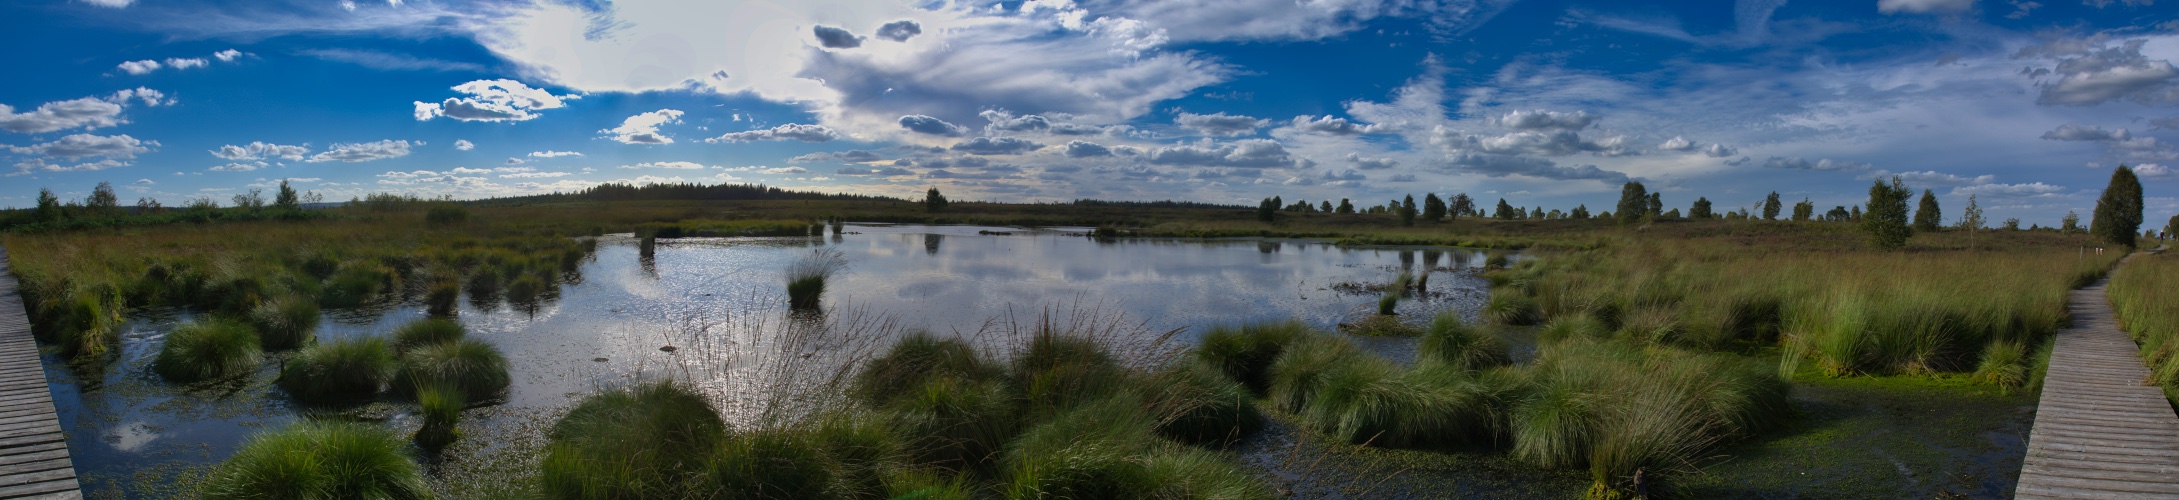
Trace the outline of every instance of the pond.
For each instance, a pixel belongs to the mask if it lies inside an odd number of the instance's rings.
[[[787,364],[845,360],[841,340],[786,342],[766,338],[765,332],[831,329],[875,336],[855,341],[875,345],[900,332],[918,329],[979,339],[994,349],[1005,348],[988,334],[1005,321],[1029,323],[1047,316],[1102,325],[1116,343],[1186,345],[1212,325],[1293,318],[1323,328],[1375,314],[1378,294],[1365,289],[1407,271],[1429,276],[1429,292],[1400,304],[1399,311],[1413,323],[1442,311],[1457,311],[1472,320],[1488,289],[1475,273],[1486,261],[1484,251],[1435,247],[1341,247],[1310,240],[1218,239],[1211,240],[1091,239],[1080,228],[848,225],[847,234],[812,238],[694,238],[661,240],[652,258],[641,257],[635,240],[623,235],[602,236],[597,252],[541,303],[513,306],[497,301],[465,300],[458,317],[473,337],[495,344],[511,360],[513,386],[506,401],[467,410],[460,425],[466,437],[432,467],[440,489],[474,492],[475,481],[507,481],[552,421],[587,392],[645,376],[677,376],[713,383],[705,389],[745,403]],[[102,364],[71,366],[53,354],[45,360],[56,403],[85,489],[91,496],[166,497],[230,454],[252,433],[275,428],[309,413],[382,421],[409,430],[414,406],[396,402],[333,410],[300,408],[271,385],[284,354],[275,354],[252,378],[188,386],[166,383],[148,369],[167,331],[197,314],[183,309],[134,310],[123,330],[120,353]],[[786,313],[783,268],[819,248],[840,251],[850,266],[829,283],[822,317]],[[328,311],[318,331],[320,340],[382,334],[426,314],[417,292],[361,308]],[[1412,358],[1412,339],[1357,338],[1364,346],[1394,359]],[[728,403],[729,422],[745,422],[759,410]]]

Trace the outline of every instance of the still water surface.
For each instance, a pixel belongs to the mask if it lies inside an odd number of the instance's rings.
[[[834,321],[858,324],[857,330],[888,333],[916,329],[974,337],[998,320],[1032,321],[1047,311],[1127,323],[1144,344],[1165,333],[1184,345],[1213,325],[1292,318],[1325,328],[1374,314],[1377,295],[1337,284],[1383,284],[1404,270],[1430,275],[1430,294],[1402,303],[1399,311],[1412,322],[1449,309],[1471,318],[1488,291],[1474,273],[1486,260],[1482,251],[1432,247],[1340,247],[1309,240],[1096,240],[1081,236],[1082,228],[1025,229],[959,226],[849,225],[847,235],[818,238],[696,238],[661,241],[652,259],[641,259],[632,239],[604,236],[596,254],[546,302],[522,306],[466,300],[459,317],[473,337],[496,344],[512,363],[513,387],[503,404],[466,411],[462,425],[471,442],[454,457],[490,454],[492,436],[534,436],[582,395],[602,385],[664,373],[748,371],[779,352],[725,331],[778,330],[796,322],[785,315],[783,268],[817,248],[837,249],[850,266],[829,284],[824,306]],[[136,310],[124,328],[122,353],[102,366],[70,367],[56,357],[45,363],[79,473],[92,495],[166,496],[174,478],[219,462],[254,432],[278,427],[314,410],[294,406],[271,383],[285,354],[273,354],[253,378],[187,387],[165,383],[148,368],[167,330],[195,315],[193,310]],[[381,334],[425,314],[413,294],[360,309],[329,311],[317,334],[322,339]],[[396,403],[338,411],[347,418],[383,419],[399,427],[413,410]],[[1411,356],[1411,339],[1358,339],[1367,347],[1399,360]]]

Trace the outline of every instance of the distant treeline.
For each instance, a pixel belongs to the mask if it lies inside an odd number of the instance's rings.
[[[1138,208],[1174,208],[1197,209],[1245,209],[1250,208],[1242,205],[1232,205],[1168,200],[1160,201],[1113,201],[1089,199],[1077,199],[1072,204],[1079,206],[1121,207]]]
[[[827,193],[789,190],[757,184],[725,184],[709,185],[690,183],[636,185],[617,183],[608,183],[575,192],[479,200],[488,203],[497,202],[610,201],[663,201],[674,200],[697,201],[800,200],[854,200],[877,201],[908,201],[897,198],[869,195]]]

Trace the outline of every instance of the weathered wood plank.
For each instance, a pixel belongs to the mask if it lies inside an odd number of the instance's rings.
[[[2114,315],[2104,295],[2105,280],[2069,293],[2069,308],[2075,324],[2058,332],[2015,494],[2019,498],[2179,498],[2179,419],[2159,388],[2142,384],[2151,375],[2143,365],[2134,342],[2115,327]]]
[[[62,428],[59,423],[41,353],[33,334],[5,248],[0,248],[0,498],[82,499],[82,495]]]

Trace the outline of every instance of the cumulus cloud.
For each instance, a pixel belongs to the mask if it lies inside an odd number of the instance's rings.
[[[966,128],[941,119],[925,115],[903,115],[897,121],[900,127],[915,132],[925,134],[952,137],[958,137],[967,134]]]
[[[1920,171],[1900,172],[1878,171],[1863,177],[1865,179],[1883,180],[1896,176],[1909,185],[1943,185],[1954,186],[1987,184],[1995,181],[1994,175],[1983,175],[1972,177],[1933,171]]]
[[[2021,184],[1984,184],[1958,187],[1951,190],[1950,195],[1955,196],[1977,195],[1984,197],[2009,198],[2035,198],[2056,197],[2062,195],[2067,189],[2063,187],[2039,182]]]
[[[235,49],[226,49],[213,54],[213,57],[222,62],[232,62],[245,54]]]
[[[28,154],[75,159],[95,156],[121,160],[132,159],[138,154],[150,151],[152,147],[160,146],[157,141],[142,141],[125,134],[106,136],[87,134],[72,134],[51,142],[36,144],[29,146],[8,146],[9,150],[21,154]]]
[[[903,176],[911,176],[916,175],[914,171],[898,167],[871,168],[863,167],[842,167],[836,171],[836,174],[854,176],[878,176],[882,177]]]
[[[1626,145],[1629,139],[1624,136],[1612,136],[1596,140],[1588,139],[1571,130],[1558,128],[1550,130],[1525,130],[1498,136],[1465,136],[1462,140],[1466,147],[1494,154],[1533,154],[1551,156],[1562,156],[1586,152],[1609,156],[1623,156],[1636,153]]]
[[[269,158],[274,158],[292,161],[301,161],[309,151],[308,145],[297,146],[283,145],[253,141],[245,145],[223,145],[220,149],[208,151],[217,158],[233,161],[259,160]]]
[[[1773,156],[1766,159],[1763,166],[1769,168],[1820,171],[1831,171],[1857,173],[1870,171],[1874,166],[1868,163],[1826,159],[1821,159],[1813,161],[1798,157],[1785,157]]]
[[[2144,163],[2131,167],[2138,176],[2154,178],[2171,177],[2176,173],[2174,168],[2160,164],[2152,163]]]
[[[1476,173],[1494,177],[1500,177],[1516,175],[1557,180],[1596,180],[1608,183],[1624,183],[1631,179],[1624,173],[1602,169],[1594,165],[1561,166],[1550,160],[1524,156],[1469,152],[1460,152],[1448,155],[1444,159],[1446,169],[1458,172]]]
[[[1019,154],[1035,150],[1043,146],[1039,143],[1012,137],[978,137],[955,143],[950,148],[951,150],[964,153],[980,155],[1010,155]]]
[[[2039,137],[2045,140],[2070,141],[2088,141],[2103,142],[2124,141],[2131,138],[2131,134],[2124,128],[2108,130],[2095,126],[2080,126],[2069,123],[2061,125]]]
[[[855,35],[845,29],[831,26],[818,25],[813,28],[813,34],[818,40],[821,46],[828,48],[853,48],[862,46],[863,37]]]
[[[114,99],[104,99],[89,97],[44,103],[35,109],[19,113],[8,105],[0,104],[0,130],[30,134],[52,132],[70,129],[92,130],[128,123],[121,117],[129,95],[137,95],[132,91],[123,91],[127,94]],[[157,97],[150,97],[151,102],[157,102]],[[158,95],[156,91],[150,91],[154,96]]]
[[[1738,154],[1738,149],[1720,144],[1714,143],[1702,149],[1703,154],[1709,157],[1718,158],[1730,157]]]
[[[1242,115],[1232,115],[1221,112],[1210,114],[1198,114],[1182,112],[1175,119],[1175,123],[1185,128],[1192,129],[1203,135],[1212,136],[1236,136],[1252,134],[1259,128],[1268,125],[1271,121]]]
[[[1693,142],[1688,140],[1681,136],[1676,136],[1657,146],[1658,150],[1670,151],[1687,152],[1696,150],[1699,146]]]
[[[1067,157],[1076,158],[1083,158],[1113,156],[1111,149],[1096,143],[1076,140],[1068,142],[1064,147],[1064,153]]]
[[[1357,168],[1365,170],[1379,170],[1392,168],[1400,164],[1397,160],[1390,158],[1371,158],[1363,157],[1356,153],[1350,153],[1344,158],[1348,161],[1354,164]]]
[[[578,97],[570,95],[555,95],[546,90],[534,88],[515,80],[497,79],[493,80],[476,80],[452,87],[452,90],[468,96],[448,98],[438,103],[414,102],[416,120],[423,121],[443,117],[464,121],[522,121],[537,118],[536,111],[565,107],[565,101]]]
[[[86,3],[96,6],[110,8],[124,8],[133,4],[135,0],[80,0]]]
[[[879,161],[884,159],[876,153],[864,150],[847,150],[849,151],[811,153],[790,158],[788,162],[797,163],[828,162],[834,161],[848,163],[857,163]]]
[[[95,171],[129,166],[133,163],[109,158],[92,162],[80,162],[71,164],[67,162],[53,163],[44,158],[36,158],[17,163],[18,172],[8,175],[12,176],[25,175],[33,171],[66,172]]]
[[[2024,48],[2015,54],[2016,58],[2036,57],[2054,59],[2058,62],[2048,72],[2057,76],[2057,80],[2040,84],[2041,90],[2037,103],[2049,105],[2086,106],[2122,99],[2151,104],[2179,102],[2179,69],[2168,60],[2151,60],[2140,52],[2148,40],[2140,39],[2130,40],[2111,47],[2103,47],[2101,38],[2061,40]],[[2029,72],[2032,77],[2041,72]]]
[[[879,27],[875,33],[876,37],[897,42],[903,42],[922,33],[921,27],[917,22],[910,20],[902,20],[887,23]]]
[[[1337,136],[1349,136],[1379,132],[1381,128],[1375,125],[1356,123],[1343,118],[1337,118],[1327,115],[1319,117],[1297,116],[1291,122],[1291,127],[1301,132]]]
[[[1382,18],[1411,18],[1433,31],[1457,32],[1496,14],[1506,3],[1465,0],[1428,1],[1370,0],[1297,2],[1289,0],[1231,0],[1211,2],[1179,0],[1086,0],[1081,2],[1089,12],[1101,16],[1121,16],[1137,20],[1177,41],[1234,41],[1311,40],[1334,36],[1363,28],[1370,20]]]
[[[771,128],[729,133],[716,138],[706,139],[707,143],[732,142],[744,142],[790,140],[813,143],[830,141],[838,139],[842,136],[834,129],[822,125],[789,123]]]
[[[759,168],[754,170],[758,173],[778,175],[791,174],[797,174],[808,173],[807,169],[800,167],[795,167],[791,166],[789,167]]]
[[[473,143],[467,140],[458,139],[453,143],[453,147],[458,150],[465,151],[471,150],[475,147]]]
[[[989,122],[985,127],[986,133],[992,134],[1040,132],[1048,131],[1053,124],[1046,117],[1034,114],[1017,116],[1003,110],[985,110],[978,114]]]
[[[662,109],[655,111],[642,113],[626,118],[619,127],[599,131],[613,140],[626,144],[670,144],[674,142],[672,138],[659,132],[659,128],[666,124],[679,123],[682,111],[671,109]]]
[[[1879,0],[1877,4],[1879,13],[1890,14],[1904,13],[1925,14],[1954,13],[1964,12],[1973,7],[1974,0]]]
[[[1168,146],[1152,149],[1147,154],[1147,160],[1152,164],[1260,168],[1291,167],[1301,165],[1307,160],[1298,160],[1278,142],[1266,139],[1244,139],[1229,143]]]
[[[311,162],[363,162],[408,156],[412,144],[405,140],[382,140],[368,143],[336,143],[325,151],[309,157],[306,161]]]
[[[651,162],[626,165],[618,167],[624,169],[670,169],[693,170],[706,168],[706,166],[701,164],[685,161],[665,161],[663,162]]]
[[[585,155],[581,152],[565,151],[547,150],[528,153],[528,156],[534,158],[580,157]]]
[[[206,67],[209,65],[209,61],[203,58],[170,58],[165,61],[166,66],[179,70]]]
[[[1367,176],[1354,169],[1350,169],[1343,171],[1326,171],[1321,178],[1326,181],[1359,181],[1366,180]]]
[[[238,162],[214,166],[207,168],[208,171],[219,172],[247,172],[269,167],[270,165],[261,161],[255,161],[251,162]]]
[[[419,57],[412,55],[377,51],[335,48],[302,50],[299,53],[321,59],[358,65],[367,68],[391,71],[450,71],[487,72],[488,68],[480,64]]]
[[[155,60],[138,60],[134,61],[126,61],[118,64],[116,68],[131,75],[143,75],[156,71],[162,67],[161,63]]]
[[[1543,110],[1515,110],[1501,117],[1498,121],[1501,126],[1512,129],[1525,131],[1544,130],[1569,131],[1585,129],[1598,121],[1600,116],[1584,111],[1562,112]]]

